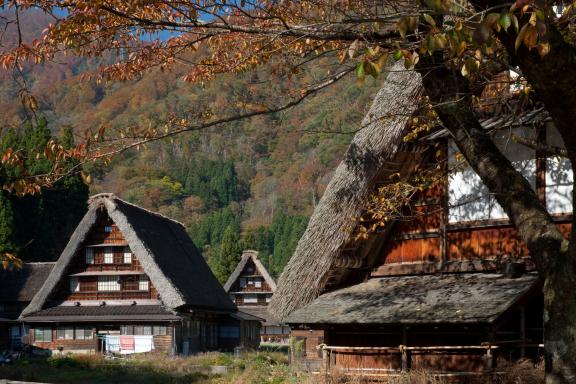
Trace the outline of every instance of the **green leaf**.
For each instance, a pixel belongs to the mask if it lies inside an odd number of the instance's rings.
[[[364,78],[365,76],[365,69],[364,62],[362,62],[358,64],[355,71],[358,78]]]
[[[506,31],[509,29],[512,23],[510,15],[511,14],[507,12],[503,12],[500,17],[499,23],[502,28]]]

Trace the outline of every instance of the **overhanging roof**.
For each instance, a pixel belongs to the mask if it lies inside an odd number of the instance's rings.
[[[143,322],[152,321],[173,321],[180,320],[180,317],[160,305],[125,305],[120,306],[58,306],[52,307],[36,312],[30,316],[24,317],[23,320],[27,322],[102,322],[125,321],[139,321]]]
[[[415,324],[438,323],[492,323],[528,293],[534,290],[540,284],[537,274],[526,274],[516,279],[499,274],[470,273],[466,274],[411,276],[375,278],[354,286],[324,294],[306,306],[294,312],[286,319],[286,323],[313,324]]]

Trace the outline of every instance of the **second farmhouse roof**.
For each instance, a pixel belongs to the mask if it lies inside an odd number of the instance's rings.
[[[240,261],[233,272],[228,279],[224,286],[225,292],[230,292],[230,290],[235,281],[238,279],[244,268],[249,260],[252,260],[258,270],[262,275],[264,279],[273,292],[276,290],[276,285],[273,279],[268,272],[258,257],[258,252],[253,250],[245,250],[243,253]]]
[[[164,305],[172,310],[183,306],[233,312],[236,308],[209,268],[202,256],[186,232],[182,224],[156,213],[126,202],[111,194],[100,194],[92,197],[89,202],[89,209],[77,227],[57,262],[40,290],[29,305],[23,312],[23,317],[40,310],[45,306],[58,282],[65,276],[67,267],[79,248],[83,245],[90,230],[96,222],[99,210],[104,209],[123,234],[130,248],[140,262],[144,271],[157,289]]]
[[[350,225],[360,214],[368,197],[373,190],[373,183],[387,163],[394,160],[403,143],[403,139],[407,132],[407,123],[418,106],[418,98],[421,93],[421,85],[420,76],[414,71],[406,71],[402,62],[397,62],[392,68],[380,90],[375,97],[372,105],[334,174],[312,216],[306,230],[278,281],[278,288],[270,304],[270,311],[281,318],[314,300],[323,290],[336,261],[336,257],[349,240],[354,228]]]
[[[392,324],[457,323],[492,323],[526,295],[541,286],[537,274],[528,274],[515,278],[498,274],[476,273],[452,274],[374,278],[360,284],[338,290],[322,295],[306,306],[297,310],[288,316],[286,323],[350,324]]]

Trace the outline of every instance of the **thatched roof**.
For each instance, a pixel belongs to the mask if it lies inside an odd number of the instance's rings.
[[[518,278],[512,278],[497,274],[470,273],[472,274],[454,274],[392,277],[371,279],[364,283],[325,294],[288,316],[286,323],[327,324],[413,324],[436,323],[490,323],[496,320],[529,292],[534,292],[540,284],[537,274],[527,274]]]
[[[119,228],[132,251],[138,259],[144,270],[158,291],[163,304],[170,309],[176,309],[183,306],[235,312],[235,306],[212,273],[202,256],[187,234],[183,225],[163,216],[124,201],[111,194],[101,194],[91,197],[89,204],[89,209],[77,227],[52,271],[41,289],[23,313],[24,316],[40,310],[49,302],[52,292],[60,280],[66,276],[67,267],[79,248],[83,245],[90,230],[95,223],[100,211],[104,210]]]
[[[420,75],[413,71],[405,71],[401,61],[393,66],[380,90],[377,94],[369,111],[362,122],[361,128],[352,141],[342,161],[336,170],[309,222],[308,226],[288,264],[280,277],[277,290],[270,304],[270,311],[281,318],[314,300],[323,290],[342,250],[350,239],[354,228],[351,224],[361,213],[366,201],[373,189],[374,181],[381,172],[384,165],[394,159],[403,142],[403,138],[407,132],[407,123],[419,104],[416,101],[421,91]]]
[[[228,279],[224,286],[225,292],[230,292],[230,290],[235,281],[238,279],[244,268],[249,260],[252,260],[258,270],[262,275],[264,279],[269,286],[273,293],[276,289],[276,284],[258,257],[258,252],[253,250],[245,250],[243,253],[240,261],[235,269]]]
[[[0,269],[0,302],[28,302],[32,300],[34,296],[40,289],[47,278],[55,263],[51,262],[38,262],[34,263],[26,263],[19,269]]]

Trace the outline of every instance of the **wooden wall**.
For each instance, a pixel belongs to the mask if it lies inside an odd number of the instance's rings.
[[[106,214],[102,211],[82,246],[80,246],[74,258],[66,269],[66,276],[58,285],[54,297],[58,300],[80,301],[85,300],[125,300],[148,299],[158,299],[159,295],[153,284],[149,281],[149,290],[138,290],[138,274],[144,271],[137,257],[132,253],[132,263],[124,263],[124,248],[127,244],[123,235],[118,228]],[[85,272],[99,273],[104,271],[134,271],[136,275],[120,276],[121,282],[121,291],[98,292],[97,288],[98,276],[79,276],[80,292],[70,292],[69,281],[69,275]],[[94,247],[94,264],[86,264],[85,249],[87,245],[100,245],[102,244],[110,244],[113,250],[114,263],[110,264],[104,264],[104,253],[105,247]],[[111,228],[111,232],[105,232],[106,227]]]

